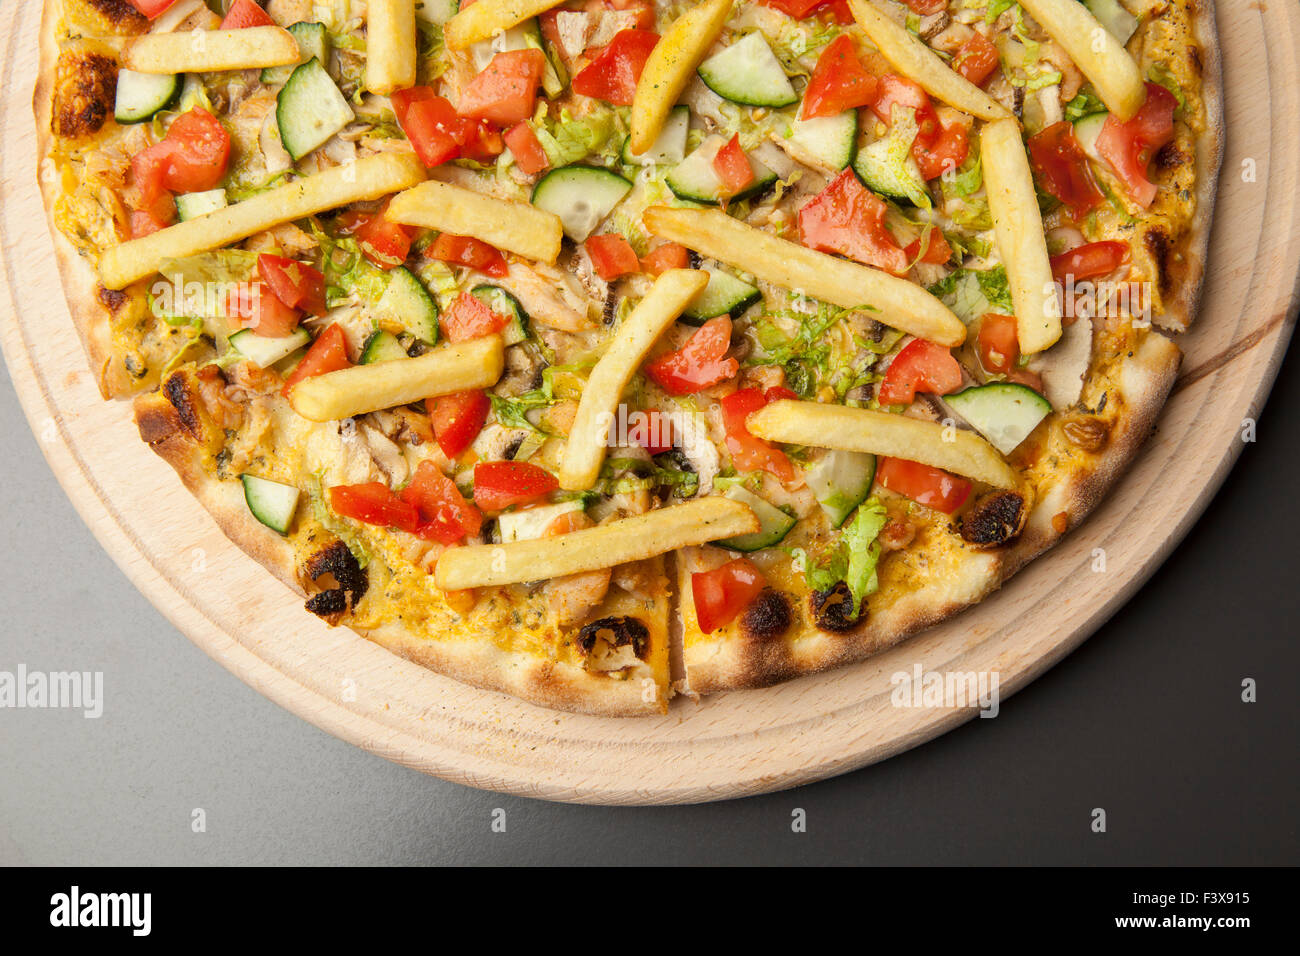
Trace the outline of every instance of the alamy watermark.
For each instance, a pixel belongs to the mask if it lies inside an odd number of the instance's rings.
[[[999,671],[925,671],[920,663],[916,663],[911,672],[899,671],[891,675],[891,704],[896,707],[934,708],[977,707],[984,718],[996,717],[999,711]]]
[[[25,664],[19,664],[15,671],[0,670],[0,709],[81,709],[85,718],[97,720],[103,713],[103,672],[58,671],[52,672],[28,670]]]

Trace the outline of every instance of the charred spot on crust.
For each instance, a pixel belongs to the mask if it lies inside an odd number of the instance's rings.
[[[1179,149],[1175,142],[1170,141],[1157,152],[1155,158],[1156,167],[1166,170],[1176,168],[1189,162],[1190,158]]]
[[[113,111],[116,95],[118,64],[110,55],[83,48],[70,48],[61,53],[58,60],[53,98],[52,121],[53,133],[64,138],[77,138],[97,133]]]
[[[368,589],[368,576],[345,543],[336,539],[307,560],[304,569],[306,576],[314,583],[327,576],[331,577],[336,587],[326,589],[308,599],[305,608],[333,624],[345,612],[354,609]]]
[[[116,26],[123,27],[143,26],[147,24],[147,18],[132,6],[128,0],[85,0],[85,2],[111,23]]]
[[[65,0],[65,17],[83,29],[79,32],[98,35],[102,33],[117,35],[130,35],[144,32],[149,27],[149,20],[126,0]]]
[[[1200,48],[1195,44],[1190,44],[1187,49],[1189,61],[1199,76],[1203,73],[1203,65]]]
[[[1152,228],[1147,230],[1144,236],[1144,243],[1156,264],[1158,273],[1158,286],[1163,291],[1167,289],[1169,284],[1168,259],[1170,248],[1169,236],[1160,228]]]
[[[181,370],[169,376],[162,385],[163,394],[176,411],[181,424],[195,441],[202,441],[204,431],[195,396],[190,384],[188,376]]]
[[[836,633],[843,633],[853,630],[865,617],[859,608],[855,608],[852,594],[847,584],[841,580],[828,590],[813,592],[810,596],[810,607],[817,627],[825,631]]]
[[[741,620],[742,631],[749,637],[760,640],[767,640],[779,637],[787,631],[791,623],[791,608],[788,600],[783,592],[768,587],[763,589],[743,613]]]
[[[986,494],[976,502],[969,513],[959,520],[959,534],[966,542],[980,548],[990,548],[1002,545],[1018,536],[1023,527],[1027,513],[1024,496],[1016,492],[1007,490],[998,490]]]
[[[588,669],[603,672],[610,672],[624,669],[639,660],[643,660],[648,648],[649,633],[644,623],[637,618],[629,616],[611,616],[589,623],[580,629],[576,644],[586,660]]]
[[[128,300],[127,294],[121,291],[107,289],[101,284],[96,285],[96,296],[98,300],[110,313],[115,314],[121,310]]]

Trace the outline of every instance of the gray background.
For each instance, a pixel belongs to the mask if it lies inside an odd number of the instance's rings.
[[[481,792],[422,776],[336,740],[260,697],[183,638],[137,593],[81,523],[46,467],[4,372],[0,395],[0,512],[11,553],[1,578],[0,670],[104,670],[108,705],[98,721],[70,711],[0,710],[0,864],[485,863],[927,863],[1295,864],[1297,854],[1297,545],[1300,517],[1295,501],[1300,455],[1292,409],[1300,407],[1300,354],[1293,353],[1235,471],[1187,540],[1130,604],[1067,660],[1003,705],[996,720],[980,720],[883,764],[813,786],[742,801],[682,808],[612,809],[555,805]],[[1258,680],[1258,703],[1240,702],[1242,678]],[[1092,808],[1107,809],[1108,833],[1089,831]],[[807,833],[791,833],[792,809],[807,811]],[[206,811],[207,833],[191,833],[192,809]],[[494,808],[506,810],[506,833],[491,832]]]

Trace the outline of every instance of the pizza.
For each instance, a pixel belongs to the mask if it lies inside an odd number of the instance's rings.
[[[105,399],[130,400],[140,434],[238,545],[302,595],[311,613],[437,672],[548,707],[615,717],[664,713],[672,698],[762,686],[862,660],[989,596],[1011,575],[1084,520],[1144,443],[1173,384],[1203,274],[1223,126],[1212,5],[1202,0],[265,0],[47,0],[35,107],[42,154],[41,182],[68,302]]]

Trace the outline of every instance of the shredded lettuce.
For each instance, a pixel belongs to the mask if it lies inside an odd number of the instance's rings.
[[[564,110],[558,120],[545,119],[540,123],[535,119],[531,124],[548,157],[552,166],[557,167],[571,164],[594,154],[608,154],[616,128],[616,115],[613,109],[605,107],[595,109],[583,118],[574,118],[568,110]]]
[[[1088,116],[1107,112],[1106,106],[1096,95],[1090,87],[1084,87],[1064,108],[1065,118],[1073,124]]]
[[[870,498],[859,507],[853,519],[844,531],[843,542],[848,553],[845,580],[852,594],[855,617],[863,600],[878,589],[877,565],[881,551],[878,536],[888,520],[887,511],[878,499]]]

